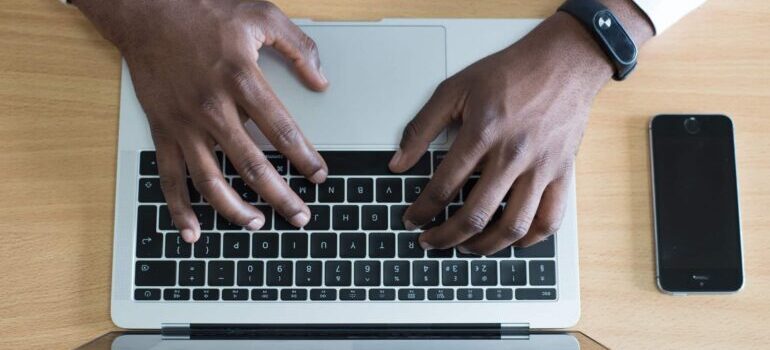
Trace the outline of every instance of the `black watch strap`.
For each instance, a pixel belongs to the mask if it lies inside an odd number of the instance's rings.
[[[620,23],[610,10],[598,1],[594,0],[568,0],[558,9],[571,15],[579,21],[591,34],[599,45],[605,52],[615,67],[615,72],[612,78],[619,81],[625,79],[628,74],[635,68],[637,59],[637,50],[636,45]]]

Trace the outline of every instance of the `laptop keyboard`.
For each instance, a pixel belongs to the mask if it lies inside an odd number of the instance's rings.
[[[247,186],[221,152],[216,154],[227,179],[244,200],[257,206],[266,216],[265,226],[259,231],[251,232],[230,223],[214,211],[188,181],[193,208],[198,217],[202,233],[199,241],[191,245],[183,241],[174,226],[161,191],[154,150],[140,152],[134,283],[134,299],[144,301],[242,301],[265,302],[303,301],[314,302],[353,301],[444,301],[467,302],[535,300],[556,300],[557,286],[554,236],[530,248],[507,248],[488,257],[464,254],[454,249],[424,251],[417,242],[420,231],[405,231],[401,218],[408,205],[417,198],[446,152],[430,151],[407,173],[395,175],[387,167],[393,151],[320,151],[330,169],[327,181],[319,186],[308,181],[292,168],[286,158],[277,152],[266,152],[267,157],[279,173],[287,178],[289,186],[309,205],[312,220],[302,229],[294,228]],[[441,224],[460,207],[477,180],[474,175],[465,185],[458,196],[426,228]]]

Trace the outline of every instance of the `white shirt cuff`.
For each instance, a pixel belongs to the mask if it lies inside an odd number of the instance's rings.
[[[655,34],[659,35],[680,19],[693,10],[703,4],[707,0],[633,0],[646,14],[652,22],[655,30]]]

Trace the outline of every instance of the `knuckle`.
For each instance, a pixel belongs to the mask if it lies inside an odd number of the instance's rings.
[[[268,163],[262,159],[254,159],[250,158],[243,166],[242,171],[242,177],[246,183],[256,186],[263,183],[267,181],[270,176],[272,166],[268,166]]]
[[[302,33],[299,43],[300,50],[307,55],[313,60],[318,57],[318,48],[316,43],[313,39],[306,35]]]
[[[237,91],[243,92],[252,90],[254,79],[252,73],[247,69],[239,65],[231,65],[228,69],[228,73],[230,76],[230,80]]]
[[[541,233],[547,235],[555,234],[561,228],[561,224],[560,220],[553,219],[549,218],[541,221],[537,224],[538,230]]]
[[[164,176],[160,176],[160,185],[163,192],[169,197],[177,194],[182,187],[181,186],[180,180],[174,177]]]
[[[403,132],[402,139],[405,142],[412,142],[418,139],[419,135],[419,131],[420,129],[416,120],[411,120],[405,127]]]
[[[531,220],[519,218],[505,224],[504,230],[508,237],[509,241],[516,241],[524,237],[528,232],[531,225]]]
[[[289,149],[297,146],[301,140],[301,137],[299,132],[295,125],[289,120],[283,118],[273,123],[272,128],[275,134],[275,140],[276,144],[274,146],[279,149]]]
[[[489,213],[488,213],[483,210],[475,209],[463,218],[461,222],[461,227],[462,231],[470,234],[474,234],[482,231],[486,226],[488,222],[490,217]]]
[[[215,174],[203,174],[200,176],[193,178],[193,184],[196,189],[203,194],[212,192],[217,190],[222,180]]]
[[[281,15],[281,11],[278,6],[273,3],[269,1],[258,1],[255,5],[257,12],[263,19],[268,20],[272,20],[277,19]]]
[[[510,142],[505,145],[504,150],[505,153],[508,158],[515,159],[519,158],[523,156],[527,153],[528,145],[522,142]]]

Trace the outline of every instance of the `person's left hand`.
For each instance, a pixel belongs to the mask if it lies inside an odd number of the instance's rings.
[[[428,102],[405,129],[399,150],[390,163],[391,171],[402,172],[413,166],[439,133],[453,123],[461,124],[457,136],[447,155],[418,199],[408,208],[403,218],[408,230],[423,226],[444,209],[457,194],[474,170],[481,169],[480,178],[461,208],[443,224],[425,231],[419,238],[424,249],[443,249],[459,245],[460,251],[488,255],[515,243],[524,247],[539,242],[558,230],[564,209],[575,157],[585,127],[590,106],[599,89],[608,81],[612,73],[611,66],[598,46],[574,19],[561,13],[551,17],[519,42],[470,66],[442,83]],[[501,217],[495,222],[489,222],[510,189],[510,195]]]

